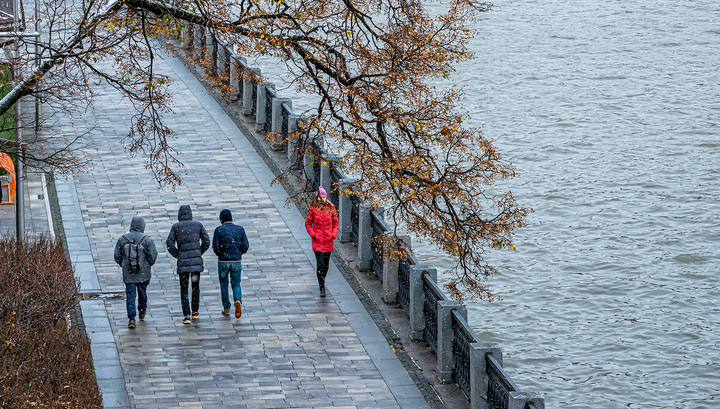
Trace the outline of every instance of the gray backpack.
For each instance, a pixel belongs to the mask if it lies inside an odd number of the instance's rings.
[[[137,274],[143,269],[145,262],[145,254],[144,252],[145,248],[142,243],[148,235],[143,236],[137,243],[132,242],[126,235],[122,236],[129,242],[123,246],[124,259],[124,263],[127,263],[129,274]]]

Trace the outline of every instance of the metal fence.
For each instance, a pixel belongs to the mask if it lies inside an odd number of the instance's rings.
[[[218,47],[218,43],[217,39],[213,36],[211,38],[210,44],[211,48],[211,52],[210,56],[212,65],[211,66],[211,71],[212,73],[217,75],[217,71]]]
[[[480,342],[480,340],[465,320],[457,310],[452,310],[452,317],[453,341],[453,360],[454,364],[453,371],[453,378],[467,396],[470,397],[471,385],[470,344]]]
[[[345,175],[336,162],[332,161],[330,164],[330,176],[331,180],[330,193],[329,191],[331,201],[338,210],[340,206],[340,180],[345,179]]]
[[[425,325],[424,336],[425,340],[434,352],[437,353],[437,338],[438,322],[437,305],[438,301],[446,301],[447,299],[438,286],[428,275],[423,275],[424,304],[423,311],[424,311]]]
[[[227,76],[229,82],[230,79],[231,73],[231,55],[229,50],[226,45],[222,44],[223,56],[223,61],[224,75]]]
[[[351,217],[350,215],[351,223],[351,229],[350,234],[352,242],[357,246],[359,238],[359,228],[360,206],[360,201],[358,197],[353,194],[350,198]]]
[[[258,83],[256,78],[252,82],[252,97],[251,106],[252,106],[251,110],[251,114],[252,116],[256,116],[257,112],[257,91]]]
[[[488,376],[488,386],[487,401],[489,409],[509,409],[509,393],[515,391],[519,390],[515,384],[499,363],[491,354],[486,354],[486,363],[487,367],[486,371]]]
[[[311,182],[313,186],[313,190],[317,190],[320,185],[321,179],[321,175],[322,159],[320,153],[320,148],[315,147],[314,151],[312,167],[312,177]]]
[[[388,227],[382,218],[374,212],[371,212],[371,241],[370,241],[372,253],[372,258],[371,267],[374,273],[382,280],[383,278],[383,266],[384,262],[383,257],[382,241],[377,239],[390,229]]]
[[[282,117],[280,133],[281,141],[281,147],[284,152],[288,155],[290,155],[289,148],[288,140],[289,134],[289,120],[291,113],[291,111],[285,103],[281,103],[281,115]]]
[[[401,258],[398,263],[398,290],[397,299],[398,303],[406,314],[409,316],[410,302],[410,265],[417,265],[417,259],[406,251],[405,258]]]
[[[272,125],[272,111],[273,101],[277,96],[276,91],[270,87],[266,86],[265,88],[266,92],[265,105],[265,118],[264,129],[266,133],[273,132]]]

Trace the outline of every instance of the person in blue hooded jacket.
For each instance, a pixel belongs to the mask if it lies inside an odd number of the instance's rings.
[[[177,261],[177,272],[179,276],[181,301],[185,324],[191,324],[191,307],[188,301],[188,280],[192,282],[192,319],[199,319],[199,304],[200,292],[199,279],[204,267],[202,255],[210,248],[210,239],[202,223],[193,220],[191,208],[187,205],[182,205],[178,212],[178,222],[173,225],[166,241],[168,251]]]
[[[242,254],[245,254],[249,248],[249,242],[247,236],[243,227],[232,223],[233,219],[230,210],[224,208],[220,213],[219,217],[221,225],[216,228],[214,232],[212,245],[214,253],[218,256],[218,271],[223,309],[222,314],[229,316],[231,306],[228,291],[228,278],[230,279],[233,295],[235,310],[235,317],[240,319],[241,315],[242,294],[241,287],[241,276],[242,268],[241,264]]]

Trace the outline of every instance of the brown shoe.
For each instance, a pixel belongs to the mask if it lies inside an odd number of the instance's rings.
[[[191,317],[189,316],[185,316],[183,320],[183,323],[186,324],[191,324]]]
[[[193,312],[192,315],[192,319],[198,319],[199,317],[199,312]]]
[[[241,302],[239,301],[235,301],[235,318],[240,318],[242,314],[241,309]]]
[[[222,311],[222,315],[226,316],[230,316],[230,310],[228,307],[227,309],[223,309]]]

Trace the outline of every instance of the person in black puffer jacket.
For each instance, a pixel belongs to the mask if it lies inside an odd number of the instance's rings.
[[[191,311],[188,301],[188,280],[192,281],[192,318],[196,320],[199,316],[199,285],[200,273],[205,269],[202,256],[210,246],[210,240],[206,230],[200,222],[192,220],[192,212],[190,206],[182,205],[178,212],[178,222],[173,225],[166,241],[168,252],[177,259],[177,271],[180,281],[180,294],[185,323],[190,325]]]

